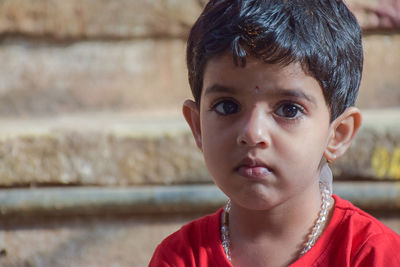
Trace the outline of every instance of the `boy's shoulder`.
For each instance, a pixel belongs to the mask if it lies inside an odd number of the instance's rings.
[[[346,226],[351,227],[351,230],[356,232],[361,233],[364,238],[368,238],[374,235],[385,234],[394,235],[400,237],[399,235],[392,230],[377,219],[368,213],[355,206],[350,202],[339,197],[334,194],[335,204],[335,210],[334,212],[338,214],[332,218],[338,220],[337,223],[344,227]]]
[[[214,213],[195,220],[183,226],[177,231],[167,237],[159,244],[154,253],[149,266],[211,266],[224,266],[226,259],[220,240],[220,221],[222,210],[222,208]]]
[[[395,266],[400,266],[400,256],[398,252],[400,249],[400,236],[374,217],[367,213],[356,207],[348,201],[334,195],[335,203],[334,212],[327,228],[310,252],[309,259],[309,266]]]
[[[182,226],[180,229],[169,236],[162,242],[169,245],[181,245],[185,243],[195,243],[191,245],[197,245],[204,244],[210,242],[211,236],[216,234],[215,230],[219,230],[220,218],[222,209],[220,209],[212,214],[206,215],[200,218],[194,220]],[[207,238],[205,238],[204,233],[208,233]]]

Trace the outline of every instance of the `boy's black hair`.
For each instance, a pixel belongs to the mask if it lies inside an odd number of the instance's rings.
[[[247,55],[258,58],[269,64],[280,64],[284,66],[294,62],[299,62],[305,72],[314,77],[321,85],[326,102],[330,109],[331,120],[335,119],[348,107],[354,105],[358,92],[362,72],[363,56],[360,27],[355,17],[341,0],[211,0],[206,6],[202,13],[192,28],[188,39],[187,54],[187,62],[189,77],[189,81],[195,101],[199,104],[203,85],[204,70],[209,59],[231,51],[235,65],[245,67]]]

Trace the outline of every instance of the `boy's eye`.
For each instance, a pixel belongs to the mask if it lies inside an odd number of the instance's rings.
[[[302,114],[304,110],[303,108],[295,104],[287,103],[280,105],[276,111],[275,112],[278,116],[288,118],[296,118]]]
[[[238,104],[231,100],[224,100],[217,103],[213,106],[213,109],[218,113],[222,115],[227,115],[231,114],[236,113],[239,111],[239,107]]]

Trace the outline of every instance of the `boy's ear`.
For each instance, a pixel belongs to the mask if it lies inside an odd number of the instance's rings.
[[[330,135],[329,137],[327,146],[325,150],[324,155],[328,162],[333,161],[342,156],[348,148],[356,135],[361,125],[362,121],[361,113],[359,109],[355,107],[349,107],[337,118],[331,123]]]
[[[200,111],[198,106],[194,101],[190,100],[186,100],[183,105],[182,110],[186,121],[190,127],[194,138],[197,145],[200,150],[202,150],[201,128],[200,125]]]

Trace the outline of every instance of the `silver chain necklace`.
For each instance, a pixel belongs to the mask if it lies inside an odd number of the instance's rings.
[[[309,235],[308,234],[308,239],[304,244],[299,254],[299,258],[311,249],[320,236],[325,225],[328,217],[330,208],[332,204],[331,200],[332,196],[331,192],[326,185],[321,182],[319,184],[322,202],[320,211],[317,219]],[[231,261],[231,244],[229,228],[229,214],[231,206],[231,202],[229,199],[226,205],[225,205],[222,218],[221,231],[221,235],[222,245],[226,255],[229,261]]]

